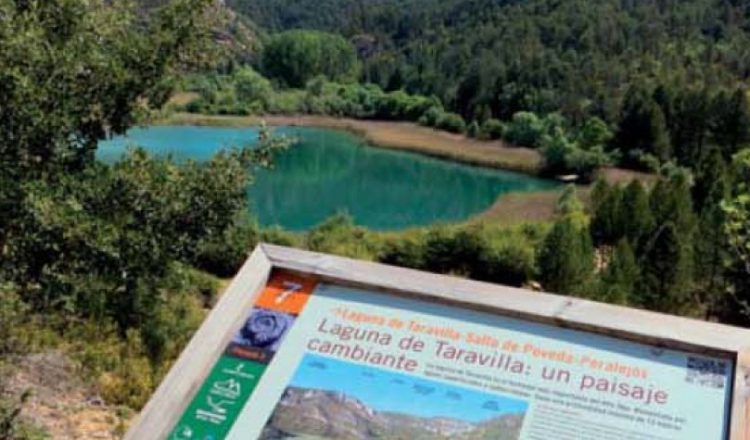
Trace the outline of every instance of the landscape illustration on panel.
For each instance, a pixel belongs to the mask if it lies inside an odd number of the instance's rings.
[[[478,440],[519,440],[528,402],[521,400],[353,363],[307,354],[303,359],[269,419],[261,436],[260,440],[305,439],[341,439]]]

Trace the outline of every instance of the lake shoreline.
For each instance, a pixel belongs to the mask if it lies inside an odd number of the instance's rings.
[[[364,120],[326,116],[306,115],[225,116],[181,113],[176,113],[151,123],[158,125],[185,125],[237,127],[257,126],[263,121],[270,126],[296,126],[338,129],[351,132],[361,137],[374,147],[402,150],[471,165],[514,171],[539,176],[543,163],[543,157],[535,150],[524,147],[513,147],[500,140],[484,141],[469,138],[463,135],[450,133],[408,122]]]
[[[406,151],[469,165],[519,172],[539,177],[544,158],[535,150],[523,147],[512,147],[502,141],[481,141],[408,122],[362,120],[327,116],[301,115],[234,116],[175,113],[166,117],[150,122],[156,125],[186,125],[239,128],[257,126],[264,122],[272,127],[283,126],[296,126],[344,130],[360,136],[373,147]],[[469,222],[480,221],[509,224],[527,221],[551,221],[554,217],[554,206],[562,189],[499,195],[495,202],[485,210],[465,220]],[[597,173],[611,184],[626,184],[635,178],[647,184],[654,181],[654,175],[618,168],[607,167]],[[590,184],[578,184],[579,193],[585,200],[591,188]]]

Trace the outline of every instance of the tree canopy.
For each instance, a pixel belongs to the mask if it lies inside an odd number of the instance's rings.
[[[291,87],[304,87],[308,81],[317,76],[322,75],[334,81],[345,81],[355,79],[357,74],[358,64],[353,46],[341,36],[318,31],[302,30],[292,30],[272,36],[263,49],[262,60],[263,71],[271,78]]]

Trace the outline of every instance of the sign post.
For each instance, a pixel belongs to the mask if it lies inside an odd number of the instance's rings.
[[[750,440],[750,331],[742,329],[554,295],[545,294],[269,245],[259,245],[127,433],[126,439],[385,439],[546,440],[550,439],[725,440]]]

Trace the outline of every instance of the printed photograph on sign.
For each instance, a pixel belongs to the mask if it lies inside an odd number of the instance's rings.
[[[234,356],[263,363],[268,363],[280,346],[296,318],[294,315],[276,310],[254,307],[246,321],[232,339],[226,353]]]
[[[273,412],[260,438],[264,440],[299,439],[368,439],[481,440],[519,440],[528,403],[523,400],[431,380],[387,370],[310,354],[306,354]]]
[[[247,348],[261,348],[273,352],[277,351],[286,333],[291,327],[294,322],[295,316],[282,312],[255,307],[246,322],[233,339],[232,342]]]

